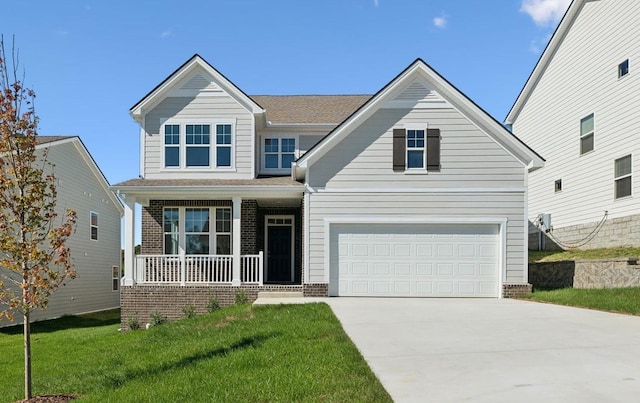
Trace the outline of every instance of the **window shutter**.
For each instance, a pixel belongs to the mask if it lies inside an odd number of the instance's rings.
[[[427,171],[440,171],[440,129],[427,129]]]
[[[393,129],[393,171],[405,171],[405,160],[406,152],[405,143],[406,145],[405,131],[404,129]]]

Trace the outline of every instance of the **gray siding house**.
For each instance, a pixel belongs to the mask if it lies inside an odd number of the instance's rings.
[[[68,315],[85,313],[118,308],[120,299],[121,241],[121,219],[124,212],[121,202],[109,188],[109,184],[78,136],[38,136],[38,151],[47,153],[47,160],[53,164],[58,182],[57,187],[58,195],[56,209],[60,215],[67,209],[73,209],[77,214],[76,232],[69,238],[68,244],[77,277],[58,289],[51,295],[47,310],[35,310],[31,316],[34,321],[50,319]],[[21,323],[22,317],[16,314],[14,322],[0,321],[0,327]],[[1,276],[9,273],[0,271]]]
[[[640,204],[637,197],[640,192],[640,181],[636,180],[640,148],[640,122],[637,118],[637,107],[640,96],[640,76],[636,70],[640,56],[640,44],[637,39],[640,35],[640,3],[636,0],[574,0],[506,118],[514,134],[538,151],[547,161],[544,168],[529,174],[529,218],[532,222],[530,247],[537,248],[541,240],[546,248],[589,248],[623,246],[640,246]],[[551,218],[541,225],[543,214]]]
[[[123,312],[134,312],[143,319],[156,310],[169,316],[177,315],[175,308],[191,304],[203,309],[209,297],[229,302],[239,289],[246,290],[252,300],[259,291],[286,291],[308,296],[500,297],[527,290],[527,171],[543,166],[543,160],[419,58],[374,95],[280,96],[248,96],[197,54],[131,108],[131,115],[140,124],[141,177],[112,186],[125,198],[125,274],[122,293]],[[142,255],[134,256],[135,204],[142,204]]]

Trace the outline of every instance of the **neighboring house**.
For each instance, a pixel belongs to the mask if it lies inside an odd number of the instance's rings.
[[[527,290],[526,253],[526,181],[528,170],[542,166],[543,160],[419,58],[373,96],[248,96],[197,54],[131,108],[131,116],[140,123],[141,177],[112,186],[125,198],[125,274],[122,292],[123,322],[128,314],[143,317],[153,311],[167,312],[167,304],[200,304],[212,295],[226,303],[240,287],[252,297],[264,290],[298,291],[309,296],[351,296],[502,297],[505,289]],[[135,203],[142,204],[142,255],[134,256]]]
[[[640,3],[636,0],[574,0],[568,10],[506,118],[506,123],[512,126],[513,133],[546,158],[545,167],[529,174],[529,218],[536,226],[531,226],[530,248],[538,247],[538,238],[549,248],[640,246],[640,183],[636,176],[640,166],[640,121],[638,117],[638,102],[640,98],[640,41]],[[540,219],[544,213],[550,220],[542,229],[545,236],[540,235]]]
[[[34,321],[56,318],[65,315],[78,314],[118,308],[120,297],[119,282],[120,278],[121,218],[124,212],[122,204],[110,189],[107,181],[79,137],[71,136],[38,136],[37,150],[41,153],[46,152],[47,161],[51,163],[57,180],[57,199],[56,210],[60,216],[69,208],[77,212],[77,225],[67,244],[71,251],[72,260],[77,277],[56,290],[51,296],[46,310],[36,310],[31,314]],[[0,327],[22,323],[22,315],[16,314],[14,322],[0,321]],[[7,275],[7,271],[0,271],[0,275]]]

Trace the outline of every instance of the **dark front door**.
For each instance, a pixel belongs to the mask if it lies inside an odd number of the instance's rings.
[[[292,282],[292,226],[284,225],[286,226],[268,226],[267,231],[267,282]]]

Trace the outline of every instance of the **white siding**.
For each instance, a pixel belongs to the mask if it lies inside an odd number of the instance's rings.
[[[53,293],[50,299],[48,310],[37,311],[31,316],[36,320],[59,317],[63,315],[82,313],[115,308],[119,307],[119,291],[112,291],[112,266],[120,266],[120,213],[105,190],[100,184],[74,145],[70,142],[50,147],[48,158],[55,166],[55,173],[59,181],[58,188],[57,211],[61,214],[67,209],[73,209],[77,214],[77,224],[75,233],[71,236],[68,243],[77,277]],[[90,240],[90,211],[99,213],[98,241]],[[21,317],[16,317],[16,323],[21,323]],[[0,326],[8,324],[0,321]]]
[[[309,276],[310,282],[325,282],[325,272],[329,267],[329,262],[325,262],[325,222],[326,217],[396,217],[401,218],[414,217],[418,219],[430,218],[437,219],[448,218],[467,219],[471,222],[479,217],[502,219],[507,218],[506,241],[507,245],[505,282],[518,283],[524,282],[524,274],[526,254],[524,237],[525,231],[524,192],[503,193],[345,193],[319,192],[310,195],[309,222]]]
[[[143,176],[148,179],[190,178],[209,177],[235,179],[250,179],[254,177],[253,166],[253,150],[255,135],[254,124],[252,114],[245,109],[231,97],[225,94],[221,96],[176,97],[167,97],[145,115],[145,130],[144,153],[145,159]],[[213,124],[217,121],[235,121],[235,172],[220,171],[213,168],[204,172],[185,171],[180,172],[163,170],[162,163],[162,157],[164,136],[161,132],[161,126],[164,121],[173,118],[185,122],[190,119],[199,120],[211,120]],[[216,136],[212,136],[213,144]]]
[[[488,136],[474,125],[455,109],[383,109],[378,111],[319,161],[309,168],[310,185],[314,187],[341,188],[363,187],[370,188],[402,188],[420,186],[426,186],[442,188],[505,188],[522,187],[525,173],[522,164]],[[441,171],[420,175],[413,175],[392,171],[392,152],[393,130],[406,124],[426,124],[431,128],[439,128],[441,132]]]
[[[607,209],[611,218],[640,213],[640,204],[636,201],[640,191],[640,121],[637,117],[637,106],[640,99],[640,46],[637,39],[640,35],[640,3],[636,0],[603,0],[586,3],[513,125],[513,132],[547,160],[545,167],[529,174],[529,217],[533,218],[540,213],[551,213],[553,226],[557,228],[570,225],[598,221]],[[614,160],[629,154],[633,155],[633,180],[632,197],[614,201]],[[580,120],[591,113],[595,114],[595,146],[592,152],[580,156]],[[629,58],[630,74],[618,80],[618,64]],[[554,181],[562,179],[562,192],[554,193]]]
[[[298,152],[297,155],[297,159],[303,155],[317,143],[329,132],[329,130],[323,131],[315,129],[311,129],[300,126],[299,127],[289,128],[270,128],[259,131],[258,136],[256,158],[256,165],[261,172],[262,168],[264,156],[263,137],[295,137],[297,141],[296,146]]]

